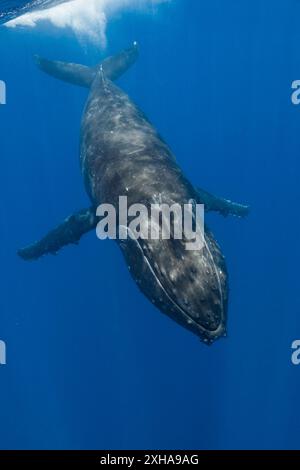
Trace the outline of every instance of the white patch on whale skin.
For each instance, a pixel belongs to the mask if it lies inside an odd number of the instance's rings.
[[[148,11],[153,12],[156,5],[172,1],[173,0],[71,0],[67,2],[60,4],[48,9],[35,11],[27,13],[6,23],[5,26],[12,28],[19,26],[28,27],[35,27],[40,21],[48,21],[57,28],[70,28],[79,39],[88,39],[94,43],[99,44],[104,48],[106,45],[106,28],[110,17],[119,12],[125,9],[134,9],[140,11]]]

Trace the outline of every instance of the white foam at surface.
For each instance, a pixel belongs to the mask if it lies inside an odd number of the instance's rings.
[[[6,23],[6,26],[12,28],[19,26],[28,27],[34,27],[39,23],[43,21],[48,21],[57,28],[71,28],[79,39],[85,38],[90,40],[95,43],[99,43],[102,47],[106,47],[106,30],[108,21],[114,14],[130,8],[146,11],[153,11],[153,8],[160,3],[164,3],[171,0],[70,0],[69,2],[61,4],[49,9],[27,13]]]

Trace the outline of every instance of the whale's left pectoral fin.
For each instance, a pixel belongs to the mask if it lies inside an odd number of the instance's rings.
[[[226,217],[230,215],[238,217],[245,217],[249,214],[250,210],[250,206],[237,203],[233,202],[227,199],[221,198],[211,194],[201,188],[197,188],[199,198],[199,202],[205,205],[205,211],[214,211],[219,213]]]
[[[45,237],[29,246],[18,251],[18,255],[23,259],[27,261],[36,260],[47,254],[56,254],[60,249],[69,244],[77,244],[82,236],[96,227],[97,223],[96,210],[92,208],[85,209],[68,217],[63,223],[48,233]]]

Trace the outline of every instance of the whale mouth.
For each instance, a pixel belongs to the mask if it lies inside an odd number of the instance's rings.
[[[157,308],[178,323],[198,336],[203,343],[210,345],[220,338],[226,336],[226,318],[228,293],[227,288],[227,273],[225,263],[218,246],[212,237],[211,239],[208,232],[206,242],[206,248],[204,252],[188,256],[185,244],[166,246],[159,243],[163,240],[155,240],[155,244],[150,244],[145,240],[135,236],[128,225],[121,227],[128,232],[125,240],[120,240],[120,245],[126,260],[129,271],[140,289]],[[178,275],[174,277],[174,267],[177,271]]]
[[[212,342],[225,334],[225,328],[222,321],[215,329],[204,327],[201,323],[197,322],[191,314],[181,306],[173,296],[168,293],[163,284],[158,278],[159,277],[155,276],[157,281],[161,286],[165,294],[176,308],[182,314],[186,321],[188,325],[196,327],[200,331],[203,336],[203,341],[206,343],[212,343]]]
[[[174,309],[179,312],[182,317],[182,323],[190,329],[197,332],[203,342],[207,344],[211,344],[222,336],[226,336],[226,329],[225,325],[224,316],[223,303],[222,306],[222,312],[219,323],[215,328],[211,327],[205,326],[195,319],[191,313],[187,310],[183,308],[174,296],[169,291],[165,285],[163,280],[159,276],[156,271],[144,250],[139,241],[137,241],[138,246],[142,254],[144,261],[147,265],[153,276],[163,292],[165,296],[170,302]],[[221,292],[222,304],[223,302],[223,297]]]

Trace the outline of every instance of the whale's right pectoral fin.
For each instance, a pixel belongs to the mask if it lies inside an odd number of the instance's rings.
[[[18,255],[23,259],[27,261],[36,260],[47,254],[56,254],[60,249],[69,244],[77,244],[83,235],[96,227],[97,223],[96,211],[95,208],[91,207],[68,217],[63,223],[48,233],[45,237],[29,246],[18,251]]]
[[[200,188],[197,188],[197,192],[199,197],[199,202],[205,205],[205,211],[213,211],[218,212],[222,215],[226,217],[226,216],[230,215],[238,217],[244,217],[249,215],[250,210],[250,206],[234,202],[230,200],[213,195],[204,190]]]

